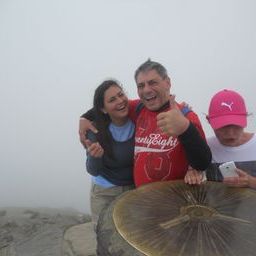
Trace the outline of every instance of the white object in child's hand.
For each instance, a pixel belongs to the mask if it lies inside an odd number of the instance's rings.
[[[223,177],[223,178],[232,177],[238,177],[238,174],[236,170],[236,166],[234,162],[232,161],[228,162],[226,162],[220,165],[219,168]]]

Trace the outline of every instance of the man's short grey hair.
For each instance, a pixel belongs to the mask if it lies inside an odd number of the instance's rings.
[[[151,61],[150,57],[148,60],[139,66],[135,72],[135,81],[137,81],[137,76],[138,78],[139,73],[143,72],[147,72],[151,70],[154,70],[164,79],[169,76],[168,75],[166,68],[161,64],[157,62]]]

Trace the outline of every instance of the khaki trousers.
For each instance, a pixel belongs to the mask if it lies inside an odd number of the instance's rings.
[[[105,188],[93,183],[92,183],[90,195],[91,212],[92,218],[92,222],[95,230],[97,229],[96,228],[100,213],[106,207],[119,196],[123,193],[127,191],[135,188],[134,185],[126,186],[116,186],[108,188]]]

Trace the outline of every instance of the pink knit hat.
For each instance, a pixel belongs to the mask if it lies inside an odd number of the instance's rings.
[[[213,129],[218,129],[228,125],[237,125],[241,127],[247,127],[247,113],[245,104],[244,100],[241,95],[234,91],[224,89],[213,96],[210,103],[208,114],[207,118],[209,122]]]

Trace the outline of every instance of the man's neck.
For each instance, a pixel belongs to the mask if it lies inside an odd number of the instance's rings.
[[[170,107],[170,103],[168,99],[168,101],[162,105],[159,109],[154,111],[155,112],[160,112],[164,110],[165,110]]]

